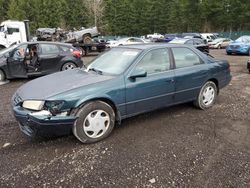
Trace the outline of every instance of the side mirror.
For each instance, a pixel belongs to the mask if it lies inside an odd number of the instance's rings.
[[[147,72],[143,69],[135,69],[131,75],[128,77],[131,79],[135,79],[139,77],[146,77],[147,76]]]

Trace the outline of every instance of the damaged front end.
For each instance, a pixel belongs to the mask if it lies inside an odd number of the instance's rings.
[[[40,136],[57,136],[62,135],[69,134],[76,119],[76,117],[70,114],[71,110],[68,108],[65,101],[51,101],[27,100],[23,101],[16,95],[13,99],[13,109],[14,115],[19,124],[19,126],[22,132],[31,137]]]

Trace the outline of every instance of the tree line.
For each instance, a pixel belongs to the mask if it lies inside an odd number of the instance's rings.
[[[108,35],[143,35],[156,32],[163,33],[190,32],[216,32],[235,31],[250,30],[250,4],[249,0],[163,0],[55,0],[0,0],[0,22],[7,19],[22,20],[26,19],[30,20],[30,27],[33,32],[40,27],[58,27],[66,29],[78,28],[83,26],[87,27],[97,25],[101,33]]]

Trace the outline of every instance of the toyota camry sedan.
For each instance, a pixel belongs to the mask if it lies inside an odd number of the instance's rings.
[[[230,67],[227,61],[215,59],[206,55],[193,47],[184,45],[158,44],[151,44],[147,45],[133,45],[114,48],[98,57],[85,69],[74,69],[67,71],[57,73],[36,79],[29,82],[20,87],[13,96],[12,101],[13,112],[22,132],[31,137],[37,136],[58,135],[67,134],[72,132],[78,140],[84,143],[91,143],[99,141],[110,135],[115,125],[120,123],[123,119],[173,105],[192,101],[196,107],[205,110],[213,106],[219,93],[219,90],[226,86],[231,80]]]

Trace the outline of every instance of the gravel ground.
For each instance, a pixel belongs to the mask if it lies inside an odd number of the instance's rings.
[[[80,143],[71,135],[58,138],[39,140],[31,140],[21,133],[11,112],[10,99],[16,89],[29,80],[13,80],[8,84],[0,85],[0,130],[0,187],[208,187],[250,187],[250,108],[250,75],[246,69],[247,56],[227,56],[224,50],[211,50],[211,54],[216,57],[229,60],[233,77],[232,82],[222,90],[214,107],[206,111],[201,111],[188,104],[184,104],[131,118],[123,121],[121,125],[116,127],[110,137],[98,143],[86,145]],[[84,58],[85,64],[94,57],[90,56]]]

